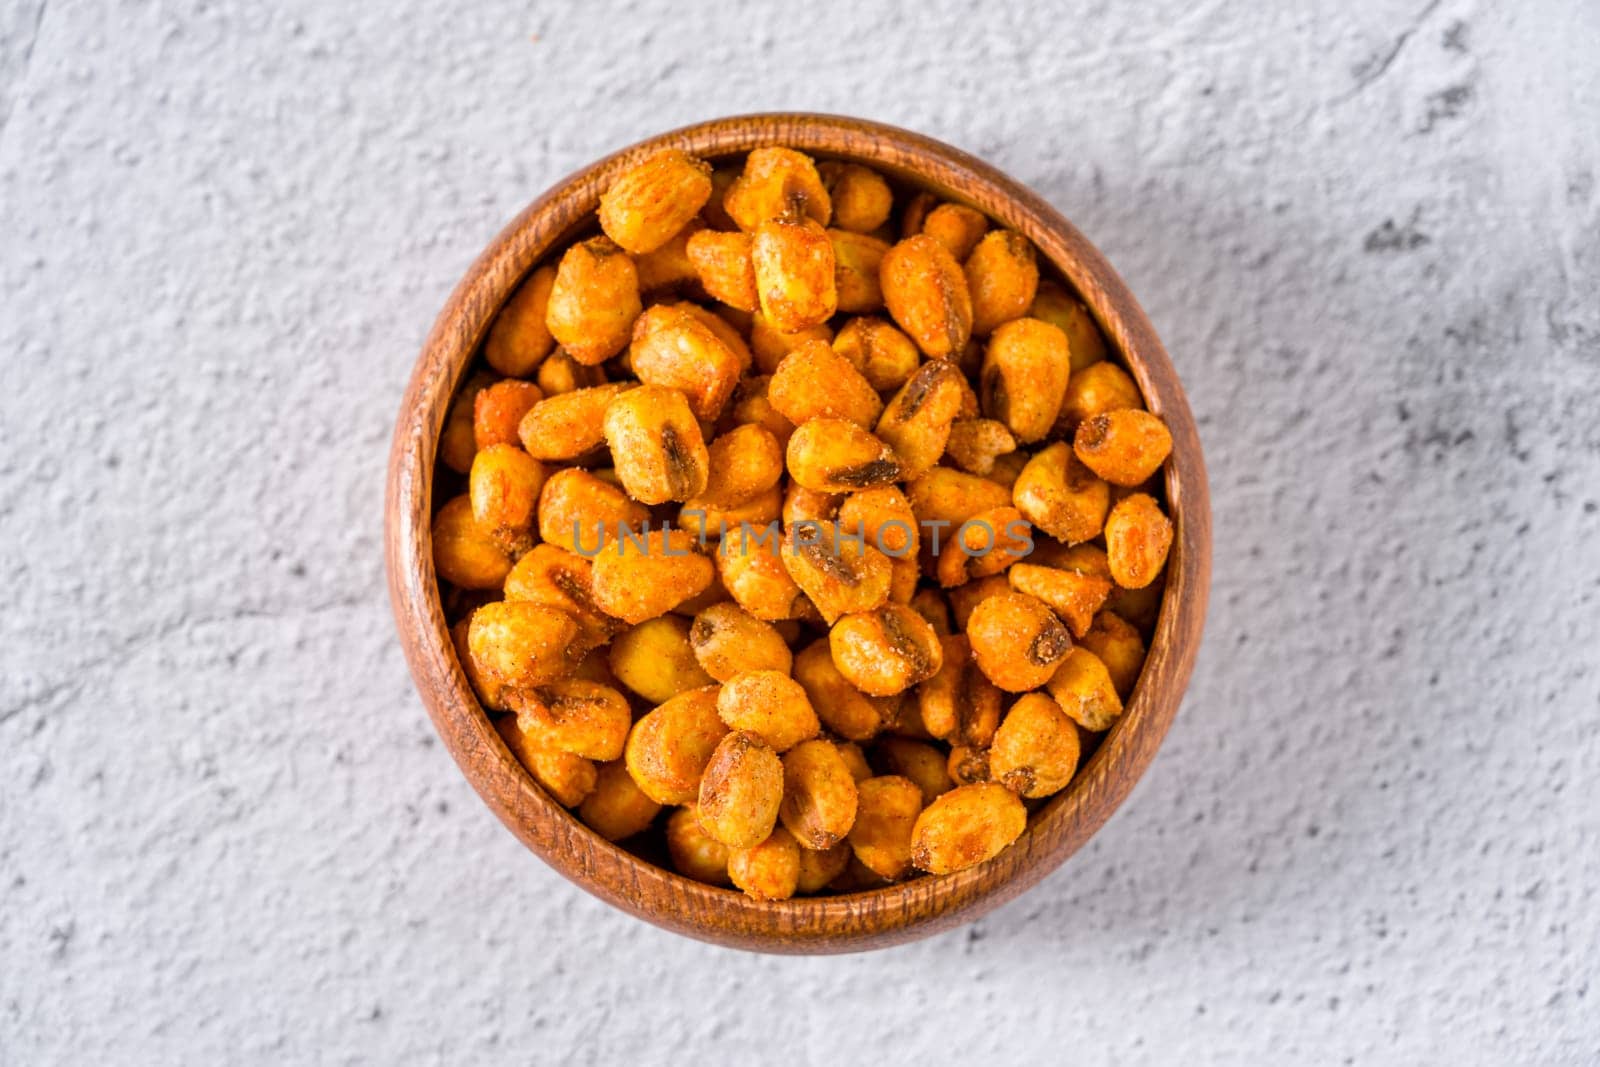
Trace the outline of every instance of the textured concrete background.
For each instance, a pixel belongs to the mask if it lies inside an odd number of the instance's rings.
[[[1047,14],[978,3],[718,5],[714,24],[671,2],[539,4],[97,3],[0,1],[0,677],[0,1062],[51,1063],[546,1060],[650,1062],[699,1049],[738,1063],[777,1049],[803,1063],[1007,1056],[1058,1062],[1589,1062],[1600,1056],[1600,246],[1600,10],[1590,1],[1490,5],[1462,0],[1092,3]],[[908,125],[980,154],[1039,189],[1099,243],[1143,299],[1190,387],[1214,478],[1217,554],[1210,632],[1185,709],[1151,772],[1094,843],[1035,891],[969,929],[869,957],[759,959],[676,939],[611,911],[548,872],[487,814],[432,736],[394,641],[380,573],[381,484],[387,438],[404,379],[431,319],[476,251],[527,201],[570,169],[648,133],[703,117],[763,108],[833,109]]]

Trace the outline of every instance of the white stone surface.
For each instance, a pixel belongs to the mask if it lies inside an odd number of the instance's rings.
[[[712,1061],[893,1062],[1593,1063],[1600,1055],[1600,184],[1600,10],[1590,0],[1521,4],[1442,0],[1036,4],[538,4],[111,2],[12,0],[0,6],[0,852],[0,1063],[661,1062],[696,1051]],[[1202,421],[1215,496],[1217,557],[1210,629],[1188,702],[1154,768],[1097,840],[1033,892],[969,929],[877,955],[807,960],[753,957],[680,940],[615,913],[548,872],[487,814],[432,736],[394,641],[380,573],[381,482],[390,425],[410,363],[437,309],[475,253],[522,205],[569,170],[641,136],[702,117],[776,107],[855,113],[917,128],[982,155],[1043,192],[1100,244],[1139,294],[1168,343]]]

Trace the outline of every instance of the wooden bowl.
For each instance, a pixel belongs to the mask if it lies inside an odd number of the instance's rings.
[[[1037,195],[974,157],[918,134],[856,119],[808,114],[761,114],[717,120],[655,136],[565,178],[515,218],[475,261],[442,310],[415,366],[398,417],[389,465],[386,510],[386,559],[392,606],[410,669],[441,738],[484,801],[525,844],[564,876],[611,904],[669,930],[728,946],[782,953],[843,952],[888,946],[926,936],[973,919],[1033,886],[1085,843],[1122,802],[1154,756],[1180,703],[1201,639],[1209,585],[1210,523],[1206,476],[1197,431],[1179,379],[1141,306],[1095,247]],[[1035,813],[1025,834],[994,860],[952,875],[920,878],[869,892],[766,903],[679,876],[599,837],[544,793],[509,753],[470,689],[449,637],[431,557],[430,522],[436,447],[450,399],[495,314],[529,269],[591,220],[600,194],[628,165],[668,147],[711,158],[781,144],[824,156],[863,162],[898,180],[968,203],[1025,235],[1086,302],[1121,360],[1171,431],[1175,447],[1165,469],[1167,502],[1176,527],[1165,596],[1143,673],[1119,721],[1068,787]]]

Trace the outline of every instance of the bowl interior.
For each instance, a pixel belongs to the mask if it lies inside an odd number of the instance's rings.
[[[787,952],[845,951],[908,941],[971,919],[1030,887],[1084,843],[1119,805],[1152,758],[1175,713],[1197,653],[1209,582],[1209,511],[1198,435],[1180,384],[1151,325],[1124,284],[1089,241],[1037,196],[982,162],[941,143],[892,127],[830,116],[766,115],[719,120],[659,135],[567,177],[517,217],[478,258],[445,306],[415,367],[399,417],[390,464],[386,538],[391,596],[407,658],[440,736],[482,797],[519,838],[565,876],[619,908],[680,933],[738,947]],[[1165,418],[1175,443],[1164,473],[1166,502],[1175,527],[1165,593],[1143,672],[1121,716],[1067,787],[1032,814],[1025,834],[997,858],[968,870],[847,895],[758,903],[738,892],[697,883],[598,836],[543,792],[509,753],[479,704],[455,657],[433,569],[429,532],[436,447],[451,398],[499,307],[534,265],[594,224],[599,195],[622,169],[669,146],[711,159],[777,144],[872,166],[897,183],[970,204],[1033,241],[1045,272],[1064,280],[1090,307],[1118,361],[1136,378],[1151,411]]]

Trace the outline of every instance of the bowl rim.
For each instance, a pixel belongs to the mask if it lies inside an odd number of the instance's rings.
[[[388,470],[385,515],[385,556],[392,610],[413,677],[440,738],[485,803],[524,844],[564,877],[625,912],[680,934],[733,947],[789,954],[854,951],[912,941],[972,920],[1034,886],[1084,844],[1117,809],[1150,764],[1179,706],[1198,652],[1209,591],[1210,519],[1206,474],[1197,429],[1179,380],[1151,323],[1125,284],[1094,245],[1041,197],[985,162],[930,137],[876,122],[824,113],[757,113],[692,124],[641,140],[565,177],[520,212],[476,258],[443,307],[412,369],[395,427]],[[1026,236],[1084,300],[1152,411],[1165,419],[1175,442],[1166,470],[1167,503],[1175,528],[1164,597],[1144,668],[1121,718],[1067,787],[1031,816],[1025,835],[993,860],[951,875],[926,877],[854,894],[758,902],[734,890],[697,883],[604,840],[546,794],[511,755],[476,698],[457,660],[443,612],[431,551],[432,477],[438,440],[450,400],[499,307],[534,264],[591,218],[599,196],[620,170],[655,152],[674,147],[710,159],[773,144],[862,163],[976,208]]]

